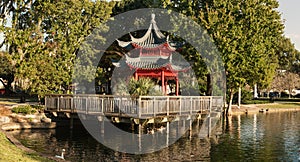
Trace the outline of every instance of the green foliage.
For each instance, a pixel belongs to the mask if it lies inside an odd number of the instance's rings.
[[[296,50],[294,45],[289,38],[283,37],[282,37],[278,44],[279,47],[277,51],[276,50],[278,57],[279,63],[279,67],[277,67],[281,70],[292,70],[295,65],[297,66],[297,64],[300,59],[300,52]]]
[[[278,6],[278,2],[274,0],[258,1],[251,1],[213,0],[205,6],[203,12],[200,12],[200,17],[201,23],[205,26],[221,53],[225,68],[227,81],[227,87],[229,90],[229,107],[228,111],[230,111],[231,102],[233,98],[233,94],[236,92],[238,87],[247,84],[252,85],[255,83],[259,83],[261,87],[268,86],[273,78],[277,64],[277,59],[275,51],[278,47],[278,40],[283,32],[283,25],[280,18],[280,14],[275,10]]]
[[[129,95],[133,97],[144,96],[148,95],[153,96],[163,96],[163,94],[161,91],[154,88],[155,86],[155,82],[149,78],[147,78],[141,77],[143,78],[139,78],[139,80],[134,80],[136,79],[132,78],[128,82],[121,80],[118,81],[113,88],[113,91],[115,95],[122,95],[124,96]]]
[[[20,106],[19,106],[12,108],[12,112],[15,113],[30,114],[32,114],[38,111],[34,108],[33,108],[29,105],[22,105]]]
[[[127,96],[129,95],[129,92],[127,84],[125,80],[118,79],[117,83],[115,83],[113,89],[113,93],[114,95]]]
[[[144,78],[138,78],[140,79],[136,80],[133,78],[132,77],[129,83],[129,94],[134,97],[149,95],[151,95],[150,92],[154,91],[153,89],[155,84],[150,78],[146,78],[142,77]]]
[[[253,100],[253,92],[243,89],[242,88],[241,95],[241,103],[243,103],[243,104],[248,102],[249,101]],[[235,93],[233,99],[233,103],[237,104],[238,102],[238,93]]]
[[[41,97],[48,93],[63,93],[70,89],[72,83],[72,79],[74,60],[80,45],[86,36],[90,34],[92,30],[107,20],[110,16],[114,2],[106,2],[98,0],[94,1],[86,0],[65,0],[57,1],[30,0],[26,1],[16,1],[13,6],[12,15],[12,26],[6,27],[1,23],[5,36],[5,42],[10,48],[9,50],[15,70],[15,80],[22,83],[21,88],[37,94]],[[82,71],[81,75],[84,76],[91,71]],[[106,26],[102,26],[104,30]]]
[[[12,64],[12,59],[8,52],[1,52],[0,50],[0,78],[7,81],[5,85],[2,81],[2,80],[0,81],[4,84],[6,91],[9,92],[11,87],[11,85],[14,80],[15,67]]]
[[[44,110],[45,107],[41,105],[31,105],[32,108],[40,112]]]
[[[10,55],[6,52],[4,52],[0,51],[0,78],[6,79],[7,80],[11,80],[9,79],[13,78],[14,72],[14,66],[12,64],[12,59]]]
[[[184,76],[180,76],[180,81],[179,79],[180,85],[181,95],[188,96],[197,96],[201,93],[199,93],[199,88],[197,84],[195,83],[199,80],[195,80],[193,79],[189,76],[185,76],[185,74],[181,74]],[[204,91],[203,89],[202,93]],[[205,94],[200,94],[203,95]]]

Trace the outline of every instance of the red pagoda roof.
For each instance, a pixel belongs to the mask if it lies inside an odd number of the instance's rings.
[[[184,71],[190,68],[190,66],[187,62],[183,61],[182,62],[173,60],[172,57],[172,53],[175,52],[176,48],[170,45],[167,37],[163,34],[161,32],[158,28],[155,21],[155,16],[156,15],[152,14],[152,19],[149,27],[147,31],[143,37],[139,38],[133,37],[130,33],[131,41],[127,42],[117,40],[119,45],[122,47],[128,47],[130,44],[134,49],[125,54],[126,58],[122,59],[118,62],[113,64],[117,67],[129,66],[130,68],[142,70],[150,70],[163,69],[173,71],[175,72],[180,71]]]
[[[147,31],[144,36],[140,38],[137,38],[133,37],[129,32],[131,39],[132,40],[127,42],[118,40],[117,39],[119,46],[124,47],[131,45],[136,48],[158,48],[163,46],[167,46],[168,47],[170,51],[174,51],[177,49],[170,45],[168,40],[168,36],[166,37],[159,29],[156,24],[155,17],[154,13],[150,16],[152,17],[150,25]]]

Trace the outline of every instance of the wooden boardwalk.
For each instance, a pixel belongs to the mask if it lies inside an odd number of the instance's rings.
[[[124,96],[98,95],[46,95],[45,102],[46,110],[52,112],[57,112],[74,113],[92,115],[100,115],[122,117],[128,116],[136,118],[153,118],[161,116],[163,117],[168,116],[178,116],[191,115],[197,113],[222,112],[223,98],[222,96],[141,96],[137,98],[133,98]]]

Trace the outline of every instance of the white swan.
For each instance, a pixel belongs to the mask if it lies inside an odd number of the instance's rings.
[[[64,159],[64,155],[65,149],[62,149],[61,157],[60,155],[56,155],[55,157],[61,159],[65,160]]]

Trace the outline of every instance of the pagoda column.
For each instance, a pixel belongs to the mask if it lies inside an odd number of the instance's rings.
[[[169,81],[165,80],[165,92],[166,96],[168,92],[168,82]]]
[[[136,69],[135,74],[135,79],[137,82],[138,78],[138,74]]]
[[[179,81],[177,77],[175,78],[176,82],[176,96],[179,96]]]
[[[162,84],[161,82],[162,86],[162,91],[165,96],[165,77],[164,70],[162,70],[161,73],[161,80]]]

